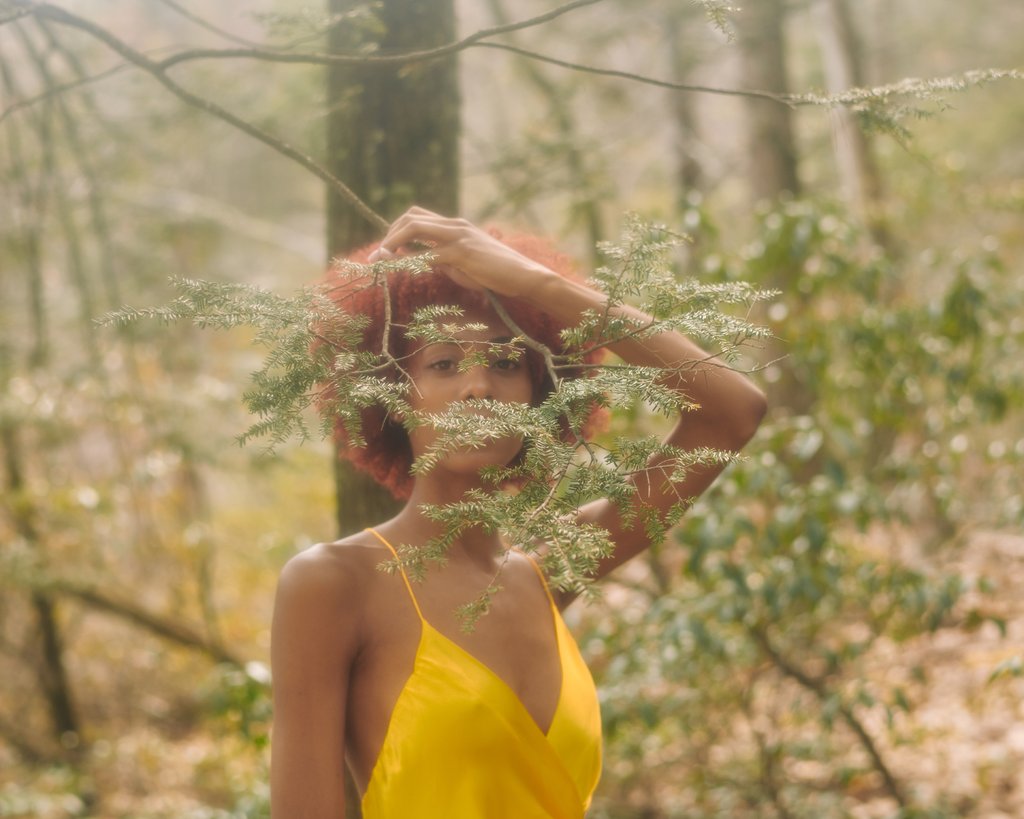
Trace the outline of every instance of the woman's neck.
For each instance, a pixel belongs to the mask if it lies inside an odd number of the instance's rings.
[[[479,481],[438,480],[422,476],[417,478],[409,498],[402,510],[386,524],[386,528],[393,532],[403,543],[412,546],[422,546],[429,540],[443,534],[445,528],[442,524],[427,517],[423,510],[424,505],[441,505],[458,502],[471,489],[480,488]],[[473,526],[463,531],[452,543],[447,553],[449,560],[467,558],[476,562],[490,563],[505,553],[506,547],[497,531],[488,530],[480,526]]]

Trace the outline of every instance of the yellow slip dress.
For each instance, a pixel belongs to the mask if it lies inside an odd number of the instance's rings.
[[[556,607],[539,567],[532,560],[550,603],[562,674],[561,692],[549,731],[542,731],[512,689],[486,665],[431,626],[423,616],[404,569],[402,576],[421,624],[421,634],[412,671],[394,706],[383,745],[362,800],[363,819],[581,819],[588,807],[601,771],[601,729],[598,699],[592,677]],[[369,529],[398,559],[395,550],[376,530]]]

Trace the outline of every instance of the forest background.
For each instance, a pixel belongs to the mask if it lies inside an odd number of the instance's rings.
[[[601,690],[607,758],[592,817],[1010,817],[1024,815],[1024,486],[1024,265],[1024,99],[1019,78],[1024,6],[1011,0],[754,1],[737,10],[706,0],[585,0],[564,6],[499,0],[308,4],[135,0],[0,4],[0,485],[0,817],[255,817],[267,815],[268,631],[276,572],[295,551],[353,528],[387,503],[345,482],[325,443],[285,444],[273,456],[232,442],[249,424],[240,397],[262,356],[249,330],[216,333],[183,324],[99,328],[95,320],[116,307],[168,302],[170,275],[257,285],[284,293],[319,280],[332,254],[380,233],[336,183],[345,182],[380,215],[392,217],[411,201],[552,236],[590,268],[631,210],[693,237],[677,260],[680,276],[777,288],[782,295],[752,315],[778,337],[752,360],[773,407],[759,437],[665,544],[609,582],[602,598],[568,615]],[[293,55],[403,53],[460,41],[446,59],[403,59],[374,69]],[[610,431],[659,425],[643,406],[616,410]]]

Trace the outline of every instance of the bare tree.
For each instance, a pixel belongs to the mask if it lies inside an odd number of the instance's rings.
[[[334,176],[346,180],[354,192],[376,212],[392,219],[414,203],[453,215],[458,209],[459,178],[458,145],[460,111],[456,55],[406,66],[333,64],[328,68],[327,164]],[[456,39],[453,0],[428,0],[412,3],[402,0],[385,0],[378,9],[376,23],[368,26],[334,26],[328,44],[332,53],[350,53],[371,45],[381,53],[423,50],[443,45]],[[341,460],[336,462],[337,511],[339,530],[345,534],[392,515],[398,506],[388,492]],[[327,256],[339,256],[380,236],[379,226],[362,218],[336,190],[327,191]],[[331,0],[330,12],[341,16],[360,4],[350,0]]]
[[[668,100],[674,127],[674,144],[676,156],[676,170],[680,194],[683,198],[688,191],[700,188],[704,180],[704,172],[696,152],[698,118],[693,94],[677,90],[670,91]],[[673,4],[663,11],[665,36],[673,80],[683,84],[700,60],[688,46],[686,35],[695,15],[695,7],[683,4]]]
[[[855,113],[847,107],[837,106],[830,111],[839,172],[843,194],[870,229],[876,240],[884,243],[886,239],[882,215],[880,210],[883,193],[883,185],[869,136],[861,126]],[[826,80],[829,92],[836,93],[865,85],[861,42],[846,0],[817,0],[814,8],[818,23],[817,29],[820,43]]]
[[[749,180],[755,200],[774,200],[783,192],[799,195],[798,161],[794,140],[791,108],[767,100],[747,96],[748,138],[747,147]],[[742,87],[760,89],[784,97],[789,93],[786,68],[784,26],[786,12],[783,0],[762,0],[745,6],[734,18],[741,52]]]

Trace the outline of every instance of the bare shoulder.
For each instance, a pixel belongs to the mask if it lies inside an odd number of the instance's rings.
[[[380,574],[376,567],[390,556],[380,545],[368,540],[364,532],[338,541],[317,544],[293,556],[281,570],[278,585],[276,609],[284,608],[294,612],[336,623],[360,618]]]
[[[284,566],[281,573],[281,583],[298,584],[304,588],[322,586],[351,586],[357,589],[381,561],[390,555],[378,544],[369,542],[363,532],[337,541],[316,544],[293,556]]]

